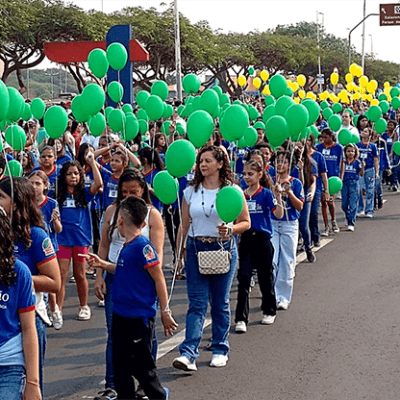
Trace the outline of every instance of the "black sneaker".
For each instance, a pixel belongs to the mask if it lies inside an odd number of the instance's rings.
[[[383,199],[378,199],[378,209],[382,209],[383,205]]]
[[[107,388],[103,391],[98,392],[98,396],[97,396],[92,400],[117,400],[118,396],[116,392],[112,389],[111,388]]]
[[[311,250],[313,249],[306,249],[306,253],[308,262],[313,263],[316,261],[316,257],[313,251]]]
[[[321,245],[320,241],[318,240],[316,241],[314,241],[314,246],[315,248],[319,248]]]

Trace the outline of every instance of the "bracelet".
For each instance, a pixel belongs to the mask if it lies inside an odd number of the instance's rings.
[[[163,313],[167,313],[171,314],[172,312],[169,307],[168,305],[162,312]]]
[[[40,387],[39,383],[34,382],[32,381],[26,380],[26,383],[29,384],[36,386],[40,388]]]

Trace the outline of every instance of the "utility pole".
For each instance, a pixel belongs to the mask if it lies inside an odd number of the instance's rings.
[[[362,42],[362,57],[361,64],[363,72],[364,74],[365,58],[365,28],[366,10],[366,0],[364,0],[363,5],[363,23]]]
[[[178,8],[178,0],[174,0],[174,9],[175,31],[175,50],[176,72],[176,95],[178,100],[182,102],[182,87],[181,64],[181,58],[180,35],[179,15]]]
[[[322,26],[324,26],[324,13],[316,11],[317,15],[316,13],[317,23],[317,38],[318,58],[318,76],[317,80],[318,84],[318,91],[321,92],[322,92],[322,79],[321,68],[320,49],[320,35],[319,30],[320,32],[319,21],[319,15],[322,15]]]

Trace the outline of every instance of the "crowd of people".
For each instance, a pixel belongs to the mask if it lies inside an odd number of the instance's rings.
[[[162,204],[153,188],[153,181],[157,173],[165,169],[165,154],[170,144],[177,140],[188,140],[185,131],[186,122],[174,112],[168,132],[164,133],[161,121],[150,125],[149,132],[125,143],[108,128],[99,138],[91,136],[85,124],[78,123],[71,115],[67,131],[57,140],[48,137],[41,121],[32,120],[22,124],[27,136],[27,145],[23,151],[15,151],[2,139],[3,150],[0,156],[0,230],[2,243],[0,263],[0,391],[6,399],[44,399],[43,367],[46,349],[46,327],[62,330],[65,289],[71,265],[79,299],[78,320],[85,321],[91,318],[87,273],[95,271],[94,291],[105,311],[107,328],[105,389],[95,399],[130,399],[145,395],[152,399],[167,399],[170,392],[159,381],[156,371],[157,339],[155,332],[155,318],[159,309],[166,336],[172,335],[178,327],[170,311],[163,269],[163,250],[166,232],[173,250],[174,279],[186,279],[188,302],[185,337],[173,362],[174,368],[195,372],[207,309],[210,303],[212,320],[211,367],[224,367],[228,361],[231,318],[231,288],[237,275],[238,289],[234,331],[245,334],[250,317],[249,295],[256,273],[262,295],[260,323],[268,326],[275,322],[278,309],[287,310],[292,300],[296,258],[299,251],[305,251],[309,263],[317,261],[314,250],[321,245],[320,238],[338,233],[343,229],[354,231],[358,217],[372,218],[383,205],[382,183],[387,182],[389,190],[397,191],[400,177],[399,156],[393,152],[393,145],[398,139],[398,127],[393,109],[386,115],[387,131],[379,136],[364,113],[369,105],[354,101],[353,112],[346,110],[342,116],[343,127],[336,132],[328,127],[322,115],[316,124],[320,134],[297,141],[288,140],[275,150],[268,143],[261,117],[257,123],[258,140],[253,147],[239,148],[222,137],[217,122],[213,134],[205,146],[199,149],[194,167],[187,175],[179,179],[178,199],[173,205]],[[216,199],[219,190],[230,185],[242,193],[243,209],[233,223],[225,224],[217,214]],[[224,255],[228,261],[227,272],[206,274],[202,271],[203,253],[214,257]],[[348,129],[360,137],[359,143],[343,146],[337,141],[341,129]],[[7,162],[19,159],[23,168],[23,177],[6,177]],[[330,195],[329,180],[334,176],[343,181],[342,193]],[[347,226],[339,228],[336,218],[336,199],[340,199]],[[263,111],[262,100],[246,96],[240,99]],[[319,231],[319,210],[321,206],[324,229]]]

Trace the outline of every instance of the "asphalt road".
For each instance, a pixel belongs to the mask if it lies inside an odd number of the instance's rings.
[[[211,335],[210,326],[206,327],[196,373],[189,374],[173,369],[171,365],[178,352],[176,348],[166,354],[162,355],[181,341],[187,304],[184,281],[177,281],[171,305],[174,315],[180,325],[177,337],[165,341],[160,330],[158,336],[160,343],[158,369],[162,381],[171,391],[171,400],[261,399],[282,400],[345,400],[372,399],[398,400],[400,390],[399,371],[400,283],[399,253],[398,246],[400,229],[400,195],[385,192],[386,203],[373,219],[358,219],[355,233],[342,232],[330,238],[329,243],[318,251],[316,264],[301,263],[297,266],[292,304],[287,311],[279,311],[274,326],[261,326],[260,295],[257,286],[251,293],[251,321],[246,334],[238,335],[233,332],[230,336],[231,351],[227,368],[214,369],[208,366],[212,354],[205,349]],[[78,303],[74,284],[68,284],[64,328],[59,331],[48,328],[48,347],[45,370],[45,399],[71,399],[93,398],[99,389],[103,389],[106,335],[104,309],[97,307],[92,280],[90,302],[93,316],[90,321],[75,321]],[[236,280],[232,290],[232,310],[236,306]],[[339,226],[343,226],[343,213],[338,213]],[[172,275],[166,270],[167,281],[170,286]],[[166,247],[167,261],[171,254]]]

